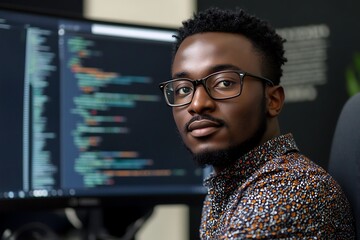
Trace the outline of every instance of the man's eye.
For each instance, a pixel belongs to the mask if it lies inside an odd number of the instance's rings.
[[[187,94],[191,93],[191,88],[187,87],[180,87],[176,89],[176,95],[189,95]]]
[[[236,82],[229,80],[220,80],[222,81],[218,81],[215,87],[218,88],[227,88],[231,87],[236,84]]]
[[[232,85],[232,82],[227,80],[225,80],[221,81],[218,85],[220,87],[228,87]]]

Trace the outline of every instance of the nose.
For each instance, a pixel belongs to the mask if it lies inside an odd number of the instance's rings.
[[[205,88],[202,84],[199,84],[196,89],[191,103],[190,103],[188,107],[188,111],[191,115],[195,113],[199,114],[212,111],[215,107],[215,103],[213,99],[210,97]]]

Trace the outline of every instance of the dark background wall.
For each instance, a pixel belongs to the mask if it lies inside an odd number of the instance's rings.
[[[67,16],[71,16],[80,17],[83,15],[83,0],[62,0],[60,1],[56,0],[52,1],[42,0],[0,0],[0,6],[6,6],[14,8],[25,8],[31,10],[52,14]]]

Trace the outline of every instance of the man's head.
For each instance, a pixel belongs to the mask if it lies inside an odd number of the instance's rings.
[[[172,69],[172,77],[179,80],[162,85],[169,104],[173,105],[173,115],[180,134],[186,146],[192,153],[196,161],[202,165],[213,165],[218,172],[225,167],[230,165],[245,153],[280,133],[277,120],[277,116],[282,108],[284,97],[283,89],[279,84],[282,73],[281,66],[286,60],[283,55],[283,41],[267,23],[240,10],[234,12],[217,9],[210,9],[196,15],[191,19],[183,23],[183,27],[179,29],[174,55]]]
[[[280,79],[282,75],[282,66],[286,61],[284,54],[283,44],[285,40],[278,35],[268,22],[260,19],[240,9],[233,10],[225,10],[217,8],[211,8],[209,9],[194,15],[193,18],[183,22],[183,26],[179,28],[176,37],[176,42],[174,46],[174,56],[182,42],[188,37],[195,34],[209,32],[223,32],[240,34],[248,38],[253,43],[254,47],[262,57],[263,65],[263,76],[273,80],[276,85],[280,84]]]

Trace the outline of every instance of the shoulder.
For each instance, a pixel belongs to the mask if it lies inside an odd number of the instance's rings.
[[[278,230],[282,227],[286,228],[291,227],[299,230],[307,234],[326,237],[328,233],[337,233],[350,232],[352,218],[350,208],[346,198],[338,184],[334,180],[325,170],[301,154],[295,152],[267,162],[262,168],[249,179],[247,186],[239,196],[238,208],[240,215],[248,215],[248,220],[255,217],[247,214],[252,214],[264,216],[270,216],[265,218],[257,217],[260,221],[266,221],[273,230]]]
[[[281,156],[271,159],[265,163],[259,171],[259,175],[265,176],[280,176],[280,180],[281,179],[297,180],[296,179],[305,181],[309,183],[314,181],[328,185],[336,184],[333,179],[327,171],[304,155],[298,152],[292,152]],[[339,187],[335,186],[333,187]]]
[[[325,169],[315,163],[305,156],[297,152],[293,152],[270,160],[253,176],[253,179],[249,179],[255,187],[265,188],[274,191],[275,188],[278,195],[284,194],[284,197],[288,197],[287,193],[293,193],[290,195],[294,198],[299,198],[304,200],[313,202],[317,200],[324,201],[323,196],[327,200],[340,197],[344,197],[341,187],[337,183]]]

